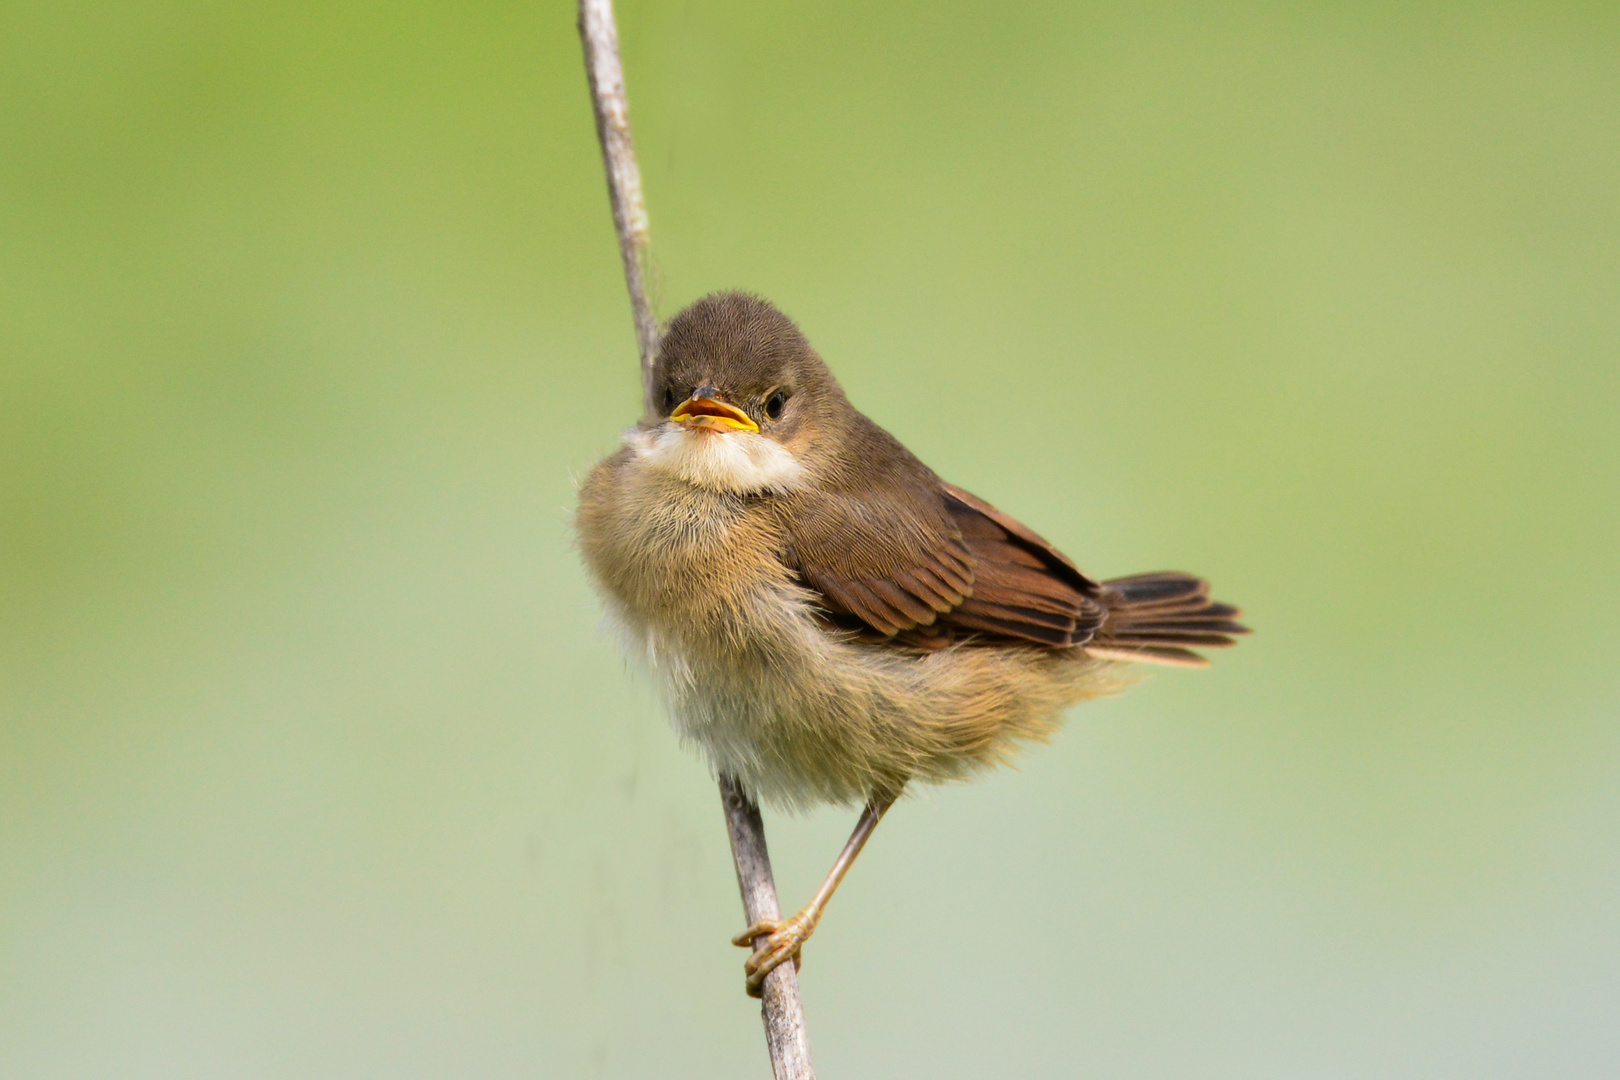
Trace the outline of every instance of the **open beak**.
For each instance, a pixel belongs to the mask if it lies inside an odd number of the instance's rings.
[[[712,387],[705,386],[698,389],[691,398],[677,406],[670,415],[671,420],[693,428],[706,428],[722,432],[739,431],[759,432],[759,426],[739,409],[715,396],[718,392]]]

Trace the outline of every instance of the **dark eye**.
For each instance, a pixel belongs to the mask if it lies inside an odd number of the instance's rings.
[[[666,386],[663,396],[663,407],[666,414],[672,412],[677,402],[676,400],[677,396],[673,386]]]
[[[785,407],[786,394],[779,390],[772,393],[768,398],[765,404],[765,413],[769,419],[775,420],[780,418]]]

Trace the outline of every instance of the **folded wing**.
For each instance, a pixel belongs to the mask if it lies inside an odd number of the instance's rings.
[[[1189,575],[1169,571],[1097,583],[1034,531],[974,495],[929,476],[932,483],[797,506],[791,517],[789,560],[805,585],[816,591],[830,623],[868,641],[928,652],[956,643],[1025,644],[1064,649],[1084,646],[1093,656],[1190,667],[1207,663],[1190,649],[1231,645],[1231,635],[1245,633],[1234,607],[1209,600],[1207,583]],[[918,487],[930,494],[919,501]]]

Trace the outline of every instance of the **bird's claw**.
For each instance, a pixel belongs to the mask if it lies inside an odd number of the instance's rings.
[[[817,919],[804,910],[787,920],[761,919],[731,940],[738,947],[751,947],[755,950],[745,963],[746,984],[749,995],[756,998],[761,997],[764,979],[771,971],[791,957],[797,971],[803,962],[799,951],[814,931]]]

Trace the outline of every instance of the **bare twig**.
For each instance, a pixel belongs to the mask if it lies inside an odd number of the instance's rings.
[[[578,26],[583,44],[597,130],[602,151],[611,202],[635,324],[643,381],[646,386],[659,338],[659,327],[648,292],[649,264],[649,226],[631,134],[627,99],[611,0],[580,0]]]
[[[750,926],[761,920],[781,918],[759,808],[735,779],[722,773],[720,780],[722,799],[747,922]],[[777,1080],[814,1080],[808,1041],[794,963],[782,963],[765,976],[762,988],[762,1011],[768,1046]]]
[[[649,230],[633,143],[611,0],[579,0],[579,24],[597,127],[636,330],[644,389],[650,395],[650,369],[658,346],[659,328],[647,290]],[[747,924],[780,916],[760,810],[732,777],[721,775],[720,788]],[[762,1019],[776,1080],[815,1080],[794,964],[781,964],[763,980]]]

